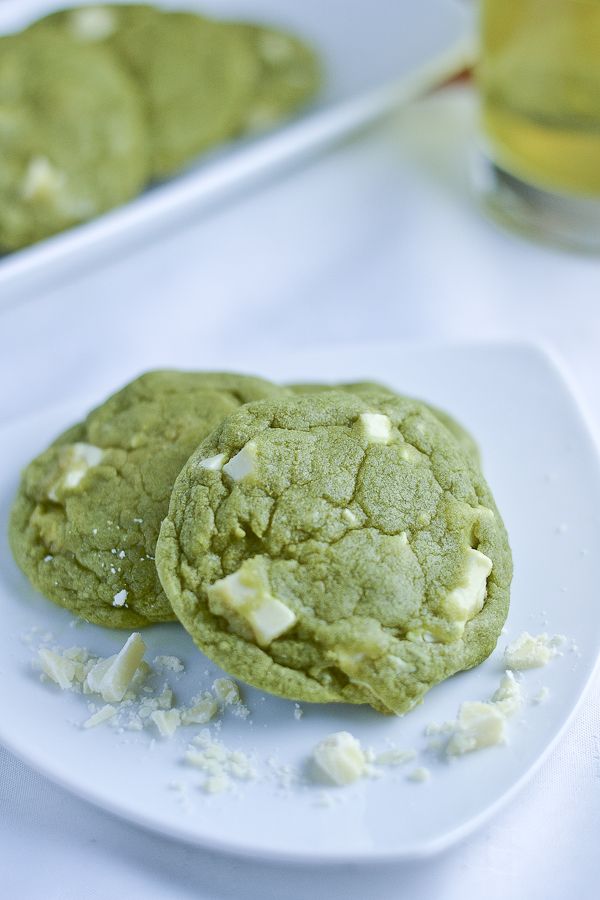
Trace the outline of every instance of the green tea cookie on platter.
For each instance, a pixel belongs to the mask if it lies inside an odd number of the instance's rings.
[[[294,384],[289,386],[294,393],[309,393],[322,392],[328,390],[341,390],[348,391],[362,397],[367,397],[377,393],[395,396],[399,396],[396,392],[386,386],[376,382],[365,381],[330,385],[313,382]],[[455,419],[447,412],[431,404],[423,402],[427,407],[450,432],[467,454],[479,465],[481,464],[479,448],[471,434]]]
[[[454,673],[482,662],[493,650],[507,614],[512,566],[506,531],[482,472],[423,403],[390,394],[362,397],[346,392],[328,392],[272,398],[240,407],[201,443],[178,476],[157,545],[156,561],[160,579],[177,616],[203,652],[232,675],[276,695],[300,701],[368,703],[384,712],[404,713],[420,701],[428,689]]]
[[[110,52],[100,46],[84,47],[58,32],[29,31],[0,38],[0,249],[15,249],[34,242],[95,216],[137,195],[149,176],[146,124],[142,105],[135,83]]]
[[[88,415],[84,422],[70,429],[25,468],[11,515],[10,540],[15,559],[34,586],[47,597],[90,622],[113,627],[131,628],[175,618],[157,577],[154,561],[155,545],[176,476],[198,443],[243,402],[264,398],[283,390],[261,379],[235,374],[158,371],[145,374],[133,381]]]
[[[161,11],[145,5],[103,5],[66,10],[42,20],[33,27],[57,28],[67,31],[87,47],[97,42],[110,46],[135,80],[144,99],[150,132],[151,167],[154,178],[162,178],[182,168],[202,152],[233,136],[244,111],[255,91],[260,69],[256,53],[238,29],[223,23],[190,13]]]
[[[244,113],[242,124],[242,129],[257,130],[267,128],[290,115],[313,98],[319,90],[322,80],[322,68],[318,57],[314,50],[302,40],[292,34],[275,29],[246,23],[238,26],[245,35],[259,62],[259,78],[253,95]]]

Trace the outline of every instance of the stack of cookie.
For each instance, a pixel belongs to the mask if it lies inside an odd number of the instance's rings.
[[[149,183],[172,175],[205,151],[240,134],[269,126],[290,114],[314,96],[320,83],[320,67],[314,51],[298,38],[277,30],[245,23],[216,21],[188,12],[165,12],[146,5],[84,6],[52,14],[18,34],[0,38],[0,249],[16,249],[86,220],[132,198]]]
[[[233,676],[280,696],[302,701],[367,703],[384,712],[402,713],[414,706],[433,684],[486,658],[494,647],[508,611],[511,555],[504,526],[482,473],[476,445],[460,425],[441,411],[376,384],[282,387],[259,378],[223,373],[148,372],[125,387],[61,436],[25,469],[12,514],[10,536],[15,558],[32,583],[48,597],[90,622],[111,627],[137,627],[178,618],[204,653]]]

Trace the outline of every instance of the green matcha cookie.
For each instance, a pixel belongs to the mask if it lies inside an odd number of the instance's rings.
[[[34,28],[63,30],[87,47],[98,41],[111,47],[135,80],[145,101],[150,133],[151,168],[154,177],[162,178],[185,166],[200,153],[233,136],[254,91],[259,75],[259,61],[251,45],[238,28],[189,13],[161,11],[148,6],[124,5],[104,5],[66,10],[41,20]]]
[[[66,36],[48,31],[29,31],[0,39],[0,247],[6,249],[19,248],[88,219],[136,195],[148,178],[147,137],[142,105],[133,81],[110,52],[101,47],[83,47]]]
[[[320,87],[322,76],[319,60],[313,49],[294,35],[274,29],[245,23],[238,26],[249,42],[260,65],[260,73],[254,93],[243,116],[242,129],[258,130],[269,127],[291,114],[314,97]]]
[[[382,711],[402,713],[414,706],[434,684],[485,659],[494,647],[507,613],[512,559],[504,527],[482,473],[424,404],[392,395],[363,398],[349,393],[329,392],[268,399],[239,408],[202,442],[178,476],[157,545],[156,562],[161,581],[176,614],[203,652],[228,672],[261,689],[295,700],[369,703]]]
[[[46,596],[90,622],[113,627],[134,627],[175,618],[155,572],[154,551],[161,521],[167,510],[172,486],[179,471],[200,440],[243,403],[284,391],[263,380],[239,375],[160,371],[147,373],[126,386],[63,435],[26,468],[12,512],[10,527],[10,540],[15,559],[30,580]]]
[[[353,393],[364,398],[381,393],[388,396],[400,396],[386,386],[375,382],[357,382],[331,385],[310,382],[291,385],[289,387],[294,393],[319,393],[329,390],[341,390]],[[464,452],[470,455],[477,465],[481,464],[479,449],[477,444],[468,431],[456,420],[445,411],[431,404],[421,401],[438,419],[448,430],[462,447]]]

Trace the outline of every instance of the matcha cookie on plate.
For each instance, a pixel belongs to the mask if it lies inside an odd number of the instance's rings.
[[[86,47],[99,43],[111,48],[135,81],[144,100],[148,122],[152,176],[162,178],[182,168],[202,152],[233,136],[255,90],[259,74],[259,62],[255,52],[240,30],[229,25],[190,13],[166,12],[144,5],[103,5],[66,10],[41,20],[33,28],[65,31]]]
[[[260,130],[271,126],[290,115],[313,98],[321,85],[322,73],[319,58],[312,48],[296,36],[273,28],[244,23],[238,26],[250,44],[259,62],[259,77],[252,97],[244,113],[241,124],[242,130]]]
[[[425,404],[389,394],[364,398],[345,392],[328,392],[267,399],[244,406],[227,418],[196,450],[179,475],[157,545],[156,561],[160,579],[176,614],[202,651],[231,674],[279,696],[302,701],[368,703],[384,712],[403,713],[418,703],[429,688],[456,672],[479,664],[493,650],[508,610],[512,560],[504,526],[481,472]]]
[[[329,390],[341,390],[350,392],[362,397],[368,397],[374,394],[382,394],[390,396],[401,396],[387,386],[374,382],[365,381],[331,385],[312,382],[289,385],[290,390],[296,393],[319,393]],[[422,402],[450,432],[467,454],[479,465],[481,461],[478,445],[468,431],[455,419],[445,411],[431,404]]]
[[[68,430],[25,469],[11,516],[10,541],[16,561],[36,588],[55,602],[91,622],[112,627],[136,627],[175,618],[158,579],[154,562],[155,546],[162,518],[167,512],[172,485],[184,463],[200,441],[242,403],[284,391],[262,379],[232,374],[159,371],[145,374],[122,389],[89,414],[84,422]]]
[[[61,34],[43,31],[27,31],[19,34],[0,38],[0,249],[15,249],[39,240],[90,218],[136,195],[146,182],[149,172],[146,124],[141,101],[133,81],[110,52],[99,46],[83,47]]]

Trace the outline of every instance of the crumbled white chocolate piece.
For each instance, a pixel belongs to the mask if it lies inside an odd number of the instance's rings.
[[[164,710],[160,709],[150,713],[150,718],[157,727],[161,737],[171,737],[174,733],[181,723],[181,717],[178,709],[172,709]]]
[[[503,743],[506,738],[506,719],[503,713],[494,704],[475,701],[466,701],[461,704],[453,733],[446,747],[447,756],[455,756]]]
[[[184,664],[178,657],[170,655],[159,655],[153,660],[153,664],[157,667],[171,671],[175,673],[180,673],[184,671]]]
[[[521,670],[545,666],[558,651],[555,639],[550,637],[545,633],[537,636],[533,636],[527,632],[524,632],[505,648],[504,659],[506,666],[510,669]]]
[[[49,678],[61,687],[62,690],[67,690],[71,688],[75,675],[76,669],[76,665],[74,661],[46,648],[43,648],[38,651],[38,656],[43,673]]]
[[[313,758],[320,769],[336,784],[341,786],[353,783],[365,774],[366,759],[360,743],[353,735],[346,731],[341,731],[330,735],[322,740],[315,748],[313,752]]]
[[[425,767],[418,767],[413,770],[407,775],[407,779],[415,783],[424,783],[431,779],[431,773],[429,769]]]
[[[375,755],[374,761],[379,765],[395,767],[404,765],[409,762],[414,760],[417,756],[416,750],[412,749],[403,749],[392,747]]]
[[[550,695],[549,687],[544,686],[531,698],[532,704],[539,705],[545,703],[548,699]]]
[[[507,670],[504,675],[498,688],[492,696],[492,702],[505,716],[509,717],[517,713],[521,708],[523,701],[522,689],[511,670]]]
[[[213,683],[213,690],[218,700],[225,705],[231,705],[240,702],[240,694],[238,685],[230,679],[224,678],[218,678]]]
[[[257,448],[254,441],[250,441],[222,467],[222,471],[234,481],[239,481],[248,477],[256,470]]]
[[[218,710],[218,705],[216,701],[210,694],[206,693],[203,697],[199,698],[192,706],[182,709],[181,712],[182,724],[186,725],[191,724],[206,724],[214,717]]]
[[[122,649],[110,661],[98,682],[98,692],[108,703],[122,700],[137,670],[145,651],[145,644],[139,633],[133,633],[127,640]],[[96,666],[88,675],[88,684],[90,684],[90,677],[97,668]]]
[[[294,710],[293,714],[294,718],[295,719],[299,721],[302,718],[303,714],[303,710],[299,704],[295,702],[294,706]]]
[[[83,724],[83,727],[87,729],[93,727],[95,727],[104,722],[109,720],[116,714],[117,710],[113,705],[107,704],[102,707],[96,712],[91,715]]]

